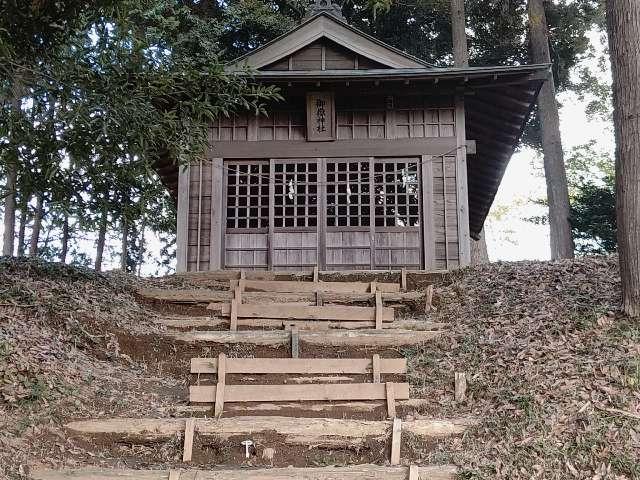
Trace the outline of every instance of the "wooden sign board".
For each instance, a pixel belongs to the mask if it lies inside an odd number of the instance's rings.
[[[306,101],[307,123],[307,141],[331,141],[335,140],[336,125],[335,104],[334,96],[332,92],[308,92]]]

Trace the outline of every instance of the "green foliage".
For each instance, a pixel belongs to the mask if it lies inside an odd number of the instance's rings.
[[[198,1],[191,4],[170,0],[131,1],[122,2],[81,2],[77,1],[2,3],[0,50],[3,56],[0,62],[0,98],[11,100],[2,103],[0,119],[0,169],[4,171],[10,164],[18,167],[18,200],[28,221],[35,196],[43,196],[45,207],[46,240],[54,228],[60,232],[68,222],[84,231],[97,231],[105,221],[109,231],[120,228],[126,220],[130,230],[128,262],[132,270],[145,256],[145,232],[151,231],[166,238],[171,246],[175,232],[175,207],[152,167],[171,158],[180,165],[201,157],[207,143],[207,125],[216,117],[232,115],[237,110],[264,111],[265,102],[281,99],[275,87],[255,86],[247,77],[227,73],[219,53],[223,48],[226,29],[222,17],[213,19],[202,16]],[[40,247],[40,255],[50,258],[61,253],[59,243],[47,241]]]
[[[593,141],[584,145],[574,148],[567,160],[567,171],[570,191],[571,213],[571,223],[576,245],[576,251],[580,253],[597,254],[614,252],[617,246],[616,233],[615,184],[614,163],[609,154],[597,151],[595,142]]]
[[[602,254],[615,252],[617,248],[617,237],[615,195],[615,169],[614,162],[609,153],[598,151],[596,142],[592,140],[586,144],[574,147],[566,160],[567,173],[571,212],[571,222],[576,254]],[[526,220],[539,225],[547,224],[549,218],[544,215],[529,218]],[[545,201],[539,199],[538,204],[546,205]]]
[[[613,179],[609,177],[604,179],[604,184],[600,185],[590,182],[582,184],[577,194],[571,198],[571,223],[576,243],[576,250],[580,253],[598,254],[615,252],[617,247],[616,232],[615,188]]]

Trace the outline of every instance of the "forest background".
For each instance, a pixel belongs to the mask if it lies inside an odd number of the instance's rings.
[[[251,87],[243,78],[226,75],[223,63],[284,33],[304,16],[306,0],[234,0],[223,3],[200,0],[161,0],[22,2],[1,0],[0,41],[0,95],[3,110],[0,119],[0,160],[2,197],[15,173],[16,212],[14,253],[108,269],[121,266],[138,273],[150,274],[170,272],[175,262],[175,208],[153,170],[154,160],[170,152],[182,163],[198,156],[206,137],[206,121],[239,108],[262,109],[266,102],[278,99],[277,90]],[[577,253],[602,253],[616,250],[613,172],[613,138],[610,79],[603,4],[598,0],[556,0],[545,3],[559,104],[572,207],[572,223]],[[549,246],[538,120],[532,118],[522,146],[512,160],[487,223],[486,234],[491,260],[549,259]],[[450,0],[344,0],[343,13],[354,26],[438,66],[452,66]],[[471,66],[531,64],[526,0],[466,0],[468,34]]]

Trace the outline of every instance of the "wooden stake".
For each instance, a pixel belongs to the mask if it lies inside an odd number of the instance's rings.
[[[390,465],[399,465],[400,463],[402,422],[399,418],[394,418],[392,430],[392,437],[391,450]]]
[[[232,299],[231,301],[230,318],[230,331],[237,331],[238,313],[238,303],[236,299]]]
[[[432,305],[434,290],[434,286],[432,285],[428,285],[425,294],[425,313],[429,313],[432,309]]]
[[[387,382],[386,385],[386,396],[388,415],[389,418],[393,419],[396,417],[395,398],[394,384]]]
[[[241,280],[246,279],[246,272],[243,270],[241,270],[240,273],[240,278]]]
[[[239,286],[240,287],[236,287],[234,293],[234,299],[237,303],[238,304],[242,304],[242,293],[243,291],[241,287]]]
[[[181,472],[178,470],[170,470],[169,473],[169,480],[179,480],[180,478]]]
[[[372,361],[373,377],[373,383],[380,383],[381,381],[381,374],[380,357],[378,354],[374,354],[373,357]]]
[[[218,359],[217,371],[218,381],[216,391],[214,413],[216,417],[220,417],[222,415],[224,407],[224,401],[226,381],[226,356],[224,353],[220,353]]]
[[[192,458],[193,442],[195,429],[196,419],[194,418],[187,418],[185,424],[185,434],[184,439],[183,458],[183,462],[190,462]]]
[[[378,291],[377,286],[377,280],[376,282],[375,280],[370,283],[370,293],[374,294]]]
[[[318,283],[319,281],[319,270],[317,265],[315,265],[313,271],[313,281],[314,283]]]
[[[455,398],[456,402],[463,402],[466,398],[467,381],[466,377],[466,373],[455,372]]]
[[[407,291],[407,272],[406,268],[402,268],[401,271],[401,290],[403,291]]]
[[[324,299],[323,294],[321,291],[317,291],[315,292],[316,300],[316,306],[324,306]]]
[[[299,331],[297,326],[292,326],[291,329],[291,354],[292,358],[299,358]]]
[[[376,298],[375,317],[376,329],[382,329],[383,317],[383,308],[382,293],[376,290]]]
[[[412,464],[409,468],[409,480],[419,480],[419,469],[417,465]]]

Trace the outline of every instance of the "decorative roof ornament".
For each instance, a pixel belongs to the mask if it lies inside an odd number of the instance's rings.
[[[304,18],[312,17],[321,13],[327,13],[343,21],[346,21],[342,14],[342,10],[340,6],[336,4],[334,4],[332,0],[310,0],[309,7],[307,13]]]

